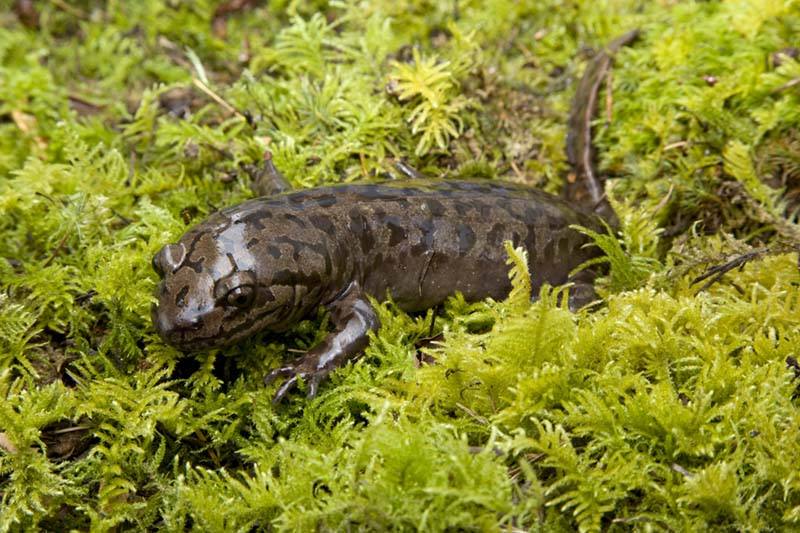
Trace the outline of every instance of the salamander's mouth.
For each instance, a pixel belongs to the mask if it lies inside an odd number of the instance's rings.
[[[218,337],[207,337],[202,335],[203,321],[201,317],[196,317],[189,320],[177,320],[155,303],[151,308],[151,315],[154,327],[161,338],[167,343],[183,351],[197,351],[221,346],[227,343],[223,339],[222,343]]]

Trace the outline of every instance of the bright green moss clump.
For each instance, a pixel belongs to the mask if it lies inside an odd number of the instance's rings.
[[[245,2],[244,9],[223,16],[226,1],[36,2],[0,2],[0,531],[33,529],[402,530],[772,530],[800,528],[800,422],[798,396],[800,321],[797,208],[800,183],[799,5],[795,1],[667,2],[330,2]],[[456,296],[438,313],[409,317],[387,303],[380,306],[383,327],[360,362],[335,373],[313,401],[298,394],[276,409],[262,379],[278,362],[318,342],[327,326],[324,313],[281,336],[262,337],[223,351],[184,357],[155,337],[148,317],[156,278],[149,265],[154,252],[214,209],[250,197],[248,169],[268,147],[282,171],[297,186],[390,176],[397,156],[432,176],[477,176],[526,182],[557,192],[567,168],[563,150],[568,105],[591,51],[633,26],[644,30],[638,43],[621,51],[597,119],[598,154],[623,225],[618,236],[594,235],[612,269],[597,286],[605,301],[593,312],[570,313],[558,303],[563,289],[546,288],[531,306],[524,251],[508,249],[515,290],[506,301],[468,304]],[[691,281],[705,269],[749,252],[756,258],[703,290]]]

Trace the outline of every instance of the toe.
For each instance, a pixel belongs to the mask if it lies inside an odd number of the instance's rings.
[[[285,366],[273,370],[265,377],[264,381],[265,385],[269,385],[277,379],[291,376],[296,373],[294,366]]]
[[[308,383],[307,398],[311,399],[317,395],[320,379],[316,375],[312,375],[309,380]]]
[[[298,376],[294,375],[283,383],[275,394],[272,402],[274,406],[281,403],[288,393],[296,387],[298,382]]]

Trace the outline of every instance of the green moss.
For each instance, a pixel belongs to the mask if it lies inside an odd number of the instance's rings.
[[[800,62],[779,51],[797,45],[800,15],[796,2],[753,0],[734,2],[426,2],[264,2],[216,20],[217,2],[35,2],[39,27],[23,26],[10,0],[0,3],[0,530],[130,529],[207,530],[461,530],[794,529],[800,521],[797,347],[800,343],[800,302],[796,223]],[[621,225],[617,235],[591,234],[606,254],[610,272],[596,284],[605,302],[592,312],[571,313],[561,304],[565,289],[545,287],[532,305],[524,251],[508,249],[514,290],[505,302],[468,303],[456,295],[439,311],[408,317],[390,302],[377,304],[383,326],[360,361],[334,373],[313,401],[298,394],[276,408],[262,378],[281,361],[319,341],[328,326],[323,312],[282,335],[263,336],[225,350],[184,357],[156,337],[149,319],[156,277],[149,266],[152,254],[216,208],[249,198],[247,165],[257,162],[267,146],[291,183],[303,186],[393,175],[393,158],[403,157],[430,176],[475,176],[525,182],[556,192],[565,174],[566,113],[578,78],[593,49],[634,26],[644,29],[641,40],[620,52],[595,125],[600,160]],[[752,251],[759,257],[704,289],[692,282],[704,269]]]

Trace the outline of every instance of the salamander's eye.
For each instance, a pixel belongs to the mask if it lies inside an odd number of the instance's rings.
[[[255,288],[251,285],[241,285],[232,289],[226,294],[225,301],[228,306],[235,307],[242,309],[248,308],[252,305],[255,295]]]

